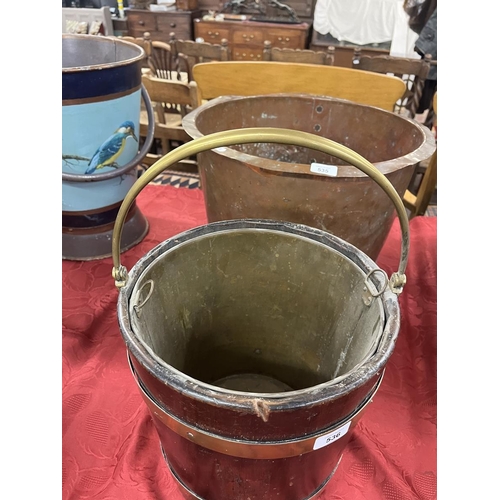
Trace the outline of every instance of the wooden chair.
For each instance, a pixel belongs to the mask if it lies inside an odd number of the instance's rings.
[[[161,79],[179,82],[188,83],[191,79],[188,74],[188,65],[187,60],[184,56],[176,57],[171,49],[170,44],[156,40],[151,41],[151,48],[148,60],[148,66],[151,75]],[[172,113],[184,116],[188,111],[185,106],[176,102],[165,102],[161,103],[165,113]]]
[[[327,52],[308,50],[310,49],[292,49],[288,48],[272,47],[272,42],[268,40],[264,41],[263,57],[263,61],[269,61],[288,62],[312,64],[328,65],[333,66],[334,62],[334,58],[335,46],[328,46]]]
[[[151,53],[148,62],[149,67],[153,75],[159,78],[171,80],[181,81],[182,78],[180,73],[170,45],[162,41],[154,40],[151,44]]]
[[[398,113],[405,114],[411,118],[414,118],[422,95],[422,91],[431,65],[431,55],[426,55],[424,59],[403,58],[386,55],[379,55],[375,56],[365,55],[360,55],[360,50],[358,47],[354,52],[352,63],[353,68],[361,70],[393,75],[400,78],[405,82],[406,88],[405,94],[399,102],[394,106],[394,111]]]
[[[411,192],[409,188],[404,194],[403,201],[405,206],[408,210],[410,219],[416,216],[424,215],[437,186],[437,148],[431,157],[428,164],[423,171],[420,182],[416,190],[416,193]],[[432,104],[434,112],[434,124],[437,131],[437,92],[433,96]],[[416,170],[421,169],[421,165],[418,165]],[[410,186],[414,183],[412,182]]]
[[[151,45],[152,43],[151,36],[149,32],[145,32],[143,37],[122,36],[116,37],[118,38],[135,44],[141,46],[144,50],[148,59],[151,54],[151,49],[152,49]]]
[[[151,37],[149,32],[145,32],[143,37],[122,36],[118,36],[117,38],[133,43],[143,48],[145,52],[146,56],[141,66],[143,70],[149,70],[149,59],[151,54],[152,48],[152,44]]]
[[[201,101],[196,83],[192,81],[187,83],[159,78],[147,73],[142,75],[142,81],[153,104],[155,115],[154,148],[157,152],[149,152],[143,162],[148,167],[176,146],[191,140],[190,136],[185,132],[182,126],[182,115],[164,112],[164,108],[156,104],[166,102],[175,103],[189,111],[199,106]],[[140,135],[145,138],[148,128],[147,114],[145,110],[141,112],[140,127]],[[185,161],[183,165],[189,165],[191,170],[196,169],[196,162]]]
[[[406,85],[400,78],[361,70],[327,65],[277,62],[271,61],[227,61],[223,62],[200,63],[193,67],[193,77],[199,88],[202,99],[208,100],[225,95],[247,96],[280,93],[299,93],[328,96],[350,100],[358,103],[375,106],[392,112],[396,103],[405,93]]]
[[[190,40],[178,40],[173,31],[170,35],[169,44],[175,59],[181,58],[179,63],[187,66],[188,79],[190,82],[193,78],[192,69],[198,63],[214,61],[226,61],[230,60],[230,56],[229,43],[227,39],[223,38],[220,44],[214,44],[207,42],[198,42]]]

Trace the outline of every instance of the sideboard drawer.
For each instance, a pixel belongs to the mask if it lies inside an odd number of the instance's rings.
[[[234,30],[233,35],[232,42],[235,44],[246,44],[244,43],[253,44],[258,44],[262,45],[264,41],[264,33],[261,31],[257,31],[250,28],[248,29],[242,29]]]
[[[220,43],[224,38],[229,40],[230,36],[230,31],[227,29],[209,25],[209,26],[202,25],[198,23],[199,24],[195,24],[195,38],[203,38],[205,42],[214,43]]]
[[[286,31],[268,30],[266,34],[266,39],[270,41],[273,47],[286,48],[303,49],[305,46],[305,36],[301,33]]]
[[[149,32],[152,40],[158,40],[166,42],[170,39],[170,33],[174,32],[177,39],[186,40],[193,40],[193,20],[202,14],[200,10],[192,11],[179,10],[163,12],[156,12],[139,9],[127,9],[127,26],[129,35],[136,37],[143,37],[145,32]]]
[[[129,27],[129,29],[143,31],[141,32],[147,31],[151,32],[153,31],[157,31],[157,25],[155,16],[151,15],[145,15],[141,13],[129,12],[127,16],[127,20]]]
[[[233,46],[232,53],[232,59],[234,60],[257,61],[261,61],[263,57],[263,51],[262,47],[258,47],[240,46]]]
[[[190,40],[192,31],[191,28],[191,19],[183,17],[167,16],[162,17],[158,17],[157,20],[158,26],[158,30],[165,33],[176,32],[176,38],[182,40]]]

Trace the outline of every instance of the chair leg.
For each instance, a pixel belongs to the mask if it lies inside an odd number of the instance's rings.
[[[428,165],[425,171],[421,182],[417,190],[417,194],[415,195],[408,190],[404,193],[403,201],[406,207],[410,212],[409,218],[424,214],[429,204],[437,185],[437,149],[431,157]]]

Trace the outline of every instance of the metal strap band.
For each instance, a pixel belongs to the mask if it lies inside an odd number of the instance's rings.
[[[129,365],[145,402],[153,416],[159,420],[172,431],[199,446],[224,454],[236,457],[252,459],[278,459],[296,456],[314,451],[317,440],[321,438],[325,438],[350,422],[350,430],[354,427],[367,405],[371,402],[381,383],[383,376],[383,372],[370,392],[359,406],[349,415],[329,428],[323,430],[305,437],[273,442],[263,441],[252,441],[240,440],[223,437],[195,427],[182,421],[167,411],[150,393],[138,376],[128,355]]]

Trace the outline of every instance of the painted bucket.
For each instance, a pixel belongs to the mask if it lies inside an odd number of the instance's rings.
[[[153,419],[166,463],[185,498],[211,500],[302,500],[315,498],[335,473],[356,424],[377,391],[399,334],[400,316],[398,297],[404,286],[409,247],[408,218],[398,194],[382,173],[360,155],[333,141],[305,132],[275,128],[251,128],[214,133],[191,141],[167,154],[142,175],[126,196],[118,214],[113,235],[113,276],[120,291],[117,306],[119,324],[134,378]],[[175,162],[210,149],[257,142],[307,147],[345,160],[372,178],[396,206],[402,233],[401,255],[398,270],[390,278],[363,252],[329,232],[297,223],[260,219],[243,219],[208,223],[165,240],[142,257],[129,272],[120,261],[120,235],[129,208],[146,184]]]
[[[88,35],[76,35],[62,34],[62,258],[72,260],[91,260],[111,256],[111,237],[115,219],[124,197],[138,177],[137,167],[151,147],[154,130],[154,119],[149,98],[141,83],[141,67],[145,53],[141,47],[117,38]],[[123,251],[140,242],[148,232],[148,222],[138,208],[133,206],[124,228]],[[148,134],[140,153],[138,138],[140,118],[141,95],[144,101],[148,116]]]
[[[352,244],[372,258],[376,259],[387,237],[395,216],[394,208],[384,192],[364,174],[345,162],[313,150],[280,144],[247,144],[207,151],[197,156],[208,221],[212,222],[231,219],[260,218],[289,221],[312,226],[330,232]],[[435,140],[430,130],[416,121],[375,107],[332,97],[282,93],[247,97],[224,96],[209,101],[185,116],[182,123],[187,133],[193,138],[224,130],[251,127],[279,127],[304,131],[328,138],[350,148],[363,156],[386,176],[401,197],[409,185],[417,164],[429,158],[435,149]]]

